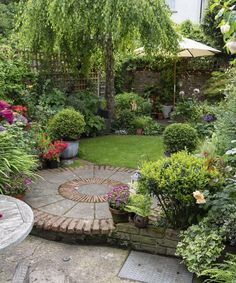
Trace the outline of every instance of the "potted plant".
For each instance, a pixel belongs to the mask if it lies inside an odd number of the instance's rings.
[[[163,120],[164,118],[163,112],[162,111],[162,107],[160,103],[158,102],[156,105],[156,118],[159,120]]]
[[[162,109],[163,115],[165,119],[170,118],[170,114],[173,107],[173,105],[171,103],[171,99],[170,92],[168,90],[164,90],[163,93],[162,98],[161,96],[162,105]]]
[[[49,123],[49,131],[52,138],[56,140],[61,140],[65,141],[68,145],[66,149],[63,153],[61,157],[65,159],[75,158],[78,154],[79,144],[79,140],[78,142],[80,135],[84,132],[85,124],[84,118],[83,116],[80,112],[76,111],[73,109],[64,109],[56,114],[51,120]]]
[[[129,198],[130,193],[129,192],[129,187],[127,185],[115,187],[108,193],[107,194],[107,198],[109,206],[109,209],[111,213],[114,223],[121,223],[128,222],[129,216],[128,212],[125,211],[125,206],[127,205]]]
[[[142,135],[143,130],[147,122],[146,119],[146,117],[138,117],[134,119],[132,124],[133,124],[136,129],[136,135]]]
[[[8,195],[16,198],[20,200],[23,200],[26,192],[28,190],[29,186],[31,183],[31,179],[26,176],[19,174],[15,175],[13,175],[11,176],[9,184],[6,184],[2,190],[4,195]]]
[[[47,161],[47,166],[51,169],[58,168],[60,163],[60,158],[61,154],[67,147],[67,143],[64,143],[60,141],[55,141],[49,145],[48,150],[42,155],[43,159]]]
[[[134,223],[136,227],[141,228],[145,228],[148,224],[148,220],[149,222],[148,215],[149,217],[151,213],[151,209],[152,201],[150,195],[134,194],[130,196],[129,202],[125,208],[126,211],[135,214],[133,218]]]

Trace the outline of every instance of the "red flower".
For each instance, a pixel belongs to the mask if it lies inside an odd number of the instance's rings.
[[[51,160],[55,159],[56,161],[60,156],[61,152],[65,150],[66,149],[68,145],[67,144],[60,141],[55,141],[55,142],[50,144],[47,152],[43,154],[43,158],[46,159]]]
[[[17,106],[12,106],[12,110],[15,112],[19,113],[25,116],[27,115],[27,107],[26,106],[16,105]]]

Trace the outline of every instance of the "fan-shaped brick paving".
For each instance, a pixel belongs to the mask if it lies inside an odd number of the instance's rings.
[[[31,186],[31,190],[27,192],[25,200],[33,209],[35,221],[34,228],[38,231],[48,231],[72,234],[98,235],[109,234],[115,229],[109,210],[105,195],[113,186],[122,185],[127,184],[130,180],[130,176],[134,173],[134,169],[120,168],[108,166],[85,165],[77,168],[64,168],[44,170],[39,172],[40,178]]]

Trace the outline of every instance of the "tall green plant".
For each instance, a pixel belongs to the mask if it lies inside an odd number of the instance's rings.
[[[33,172],[37,165],[35,157],[27,153],[27,151],[23,148],[18,145],[16,140],[14,136],[10,134],[6,131],[0,133],[0,193],[3,193],[5,187],[13,185],[12,177],[19,175],[23,175],[29,177],[33,177],[34,173]]]
[[[92,0],[83,0],[79,1],[69,0],[46,0],[26,1],[22,0],[22,9],[19,18],[20,38],[24,48],[28,47],[36,51],[42,51],[52,55],[57,53],[66,58],[70,65],[78,69],[78,64],[84,69],[88,69],[94,66],[97,61],[102,62],[106,75],[106,97],[110,123],[114,113],[114,76],[115,54],[120,51],[129,49],[139,40],[149,54],[152,48],[166,50],[173,53],[177,46],[177,37],[170,19],[170,12],[166,5],[164,0],[155,0],[151,1],[143,0],[119,0],[115,1],[105,0],[96,1]]]

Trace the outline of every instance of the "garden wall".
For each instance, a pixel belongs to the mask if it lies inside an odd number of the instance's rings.
[[[125,91],[133,91],[142,95],[148,87],[160,84],[160,72],[156,72],[147,70],[142,71],[126,72],[124,75],[124,87]],[[202,95],[203,93],[203,87],[206,82],[211,76],[211,71],[204,70],[202,71],[189,70],[184,72],[178,76],[177,81],[182,83],[182,85],[179,89],[184,91],[187,95],[191,95],[194,89],[196,88],[200,89]]]
[[[79,233],[73,233],[67,230],[63,232],[58,231],[54,231],[51,229],[40,229],[34,226],[31,234],[45,238],[50,240],[59,241],[67,243],[78,244],[99,244],[115,246],[119,247],[128,248],[135,250],[147,252],[154,254],[167,255],[171,256],[175,256],[175,252],[178,241],[179,241],[178,232],[174,230],[157,227],[151,225],[147,228],[143,229],[136,228],[133,224],[129,223],[121,223],[116,225],[116,229],[108,233],[104,230],[98,231],[98,233],[94,234],[93,231],[89,232],[87,231]]]

